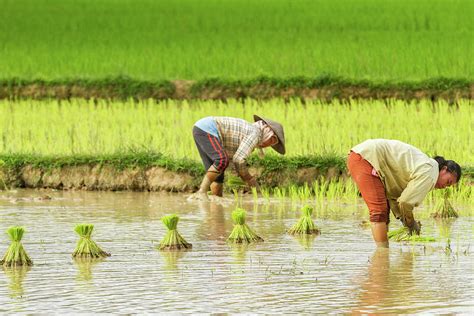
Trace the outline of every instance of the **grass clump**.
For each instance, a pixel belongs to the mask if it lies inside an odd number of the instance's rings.
[[[93,224],[77,224],[74,230],[80,237],[77,243],[76,247],[72,255],[75,258],[101,258],[110,256],[111,254],[104,251],[91,239],[91,236],[94,226]]]
[[[435,237],[427,237],[414,234],[411,234],[408,228],[409,227],[401,227],[401,228],[394,230],[388,232],[388,238],[397,242],[407,241],[416,242],[431,242],[435,241]]]
[[[436,212],[431,215],[435,218],[457,218],[459,215],[451,204],[449,200],[449,196],[448,191],[446,191],[442,200],[438,201],[435,207],[435,211]]]
[[[313,208],[309,206],[304,206],[302,210],[302,214],[300,218],[297,223],[292,226],[288,231],[288,233],[293,235],[300,234],[319,234],[320,230],[316,227],[311,217],[311,216],[313,212]]]
[[[13,226],[7,229],[7,233],[11,239],[11,243],[6,252],[3,258],[0,262],[0,264],[6,267],[30,266],[34,263],[32,261],[26,252],[21,242],[21,240],[25,231],[23,227],[17,226]]]
[[[160,243],[159,250],[173,250],[188,249],[192,248],[192,244],[188,243],[179,233],[177,230],[177,225],[180,218],[175,214],[170,214],[172,215],[163,216],[162,221],[168,229],[168,232]]]
[[[234,223],[234,227],[232,231],[227,240],[228,241],[234,243],[250,243],[254,242],[263,241],[263,238],[259,237],[245,222],[246,211],[242,209],[238,208],[232,212],[232,218]]]

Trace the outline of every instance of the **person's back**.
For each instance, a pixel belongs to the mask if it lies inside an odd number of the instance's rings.
[[[235,154],[242,142],[246,138],[256,138],[256,145],[260,139],[260,130],[253,124],[243,119],[231,117],[216,116],[214,119],[217,125],[221,140],[224,146],[226,152],[231,158]]]
[[[417,148],[413,146],[397,140],[377,139],[369,139],[351,149],[361,155],[374,167],[385,186],[388,199],[395,199],[399,197],[409,182],[419,175],[428,176],[431,180],[433,187],[438,177],[438,163],[433,159],[429,157]]]

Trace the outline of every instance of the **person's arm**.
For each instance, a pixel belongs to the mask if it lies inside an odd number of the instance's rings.
[[[413,179],[410,181],[405,189],[397,200],[398,204],[398,213],[400,214],[400,219],[403,223],[403,224],[411,229],[416,228],[418,229],[413,214],[413,209],[421,203],[431,189],[434,187],[435,181],[432,174],[432,170],[433,166],[427,164],[420,167],[416,172]],[[397,210],[395,208],[394,215]]]
[[[396,199],[389,199],[388,201],[391,212],[392,212],[396,219],[401,219],[401,212]]]
[[[242,179],[250,186],[256,186],[256,180],[250,174],[248,170],[247,163],[247,159],[257,145],[259,140],[259,135],[257,131],[246,136],[241,142],[238,148],[233,157],[233,162],[237,172]]]

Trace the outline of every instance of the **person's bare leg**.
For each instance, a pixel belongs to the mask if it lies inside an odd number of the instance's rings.
[[[199,190],[194,194],[189,197],[190,200],[196,199],[203,200],[207,200],[207,193],[209,190],[211,185],[217,178],[220,174],[220,172],[212,165],[208,170],[201,183]]]
[[[388,228],[387,223],[383,222],[371,222],[371,227],[373,238],[377,246],[380,247],[388,248],[389,247],[388,236],[387,237]]]
[[[213,166],[215,165],[211,165],[207,171],[205,176],[204,177],[199,190],[198,192],[203,193],[207,193],[209,190],[212,183],[213,182],[215,181],[220,174],[220,172]]]
[[[217,197],[222,197],[223,195],[223,183],[213,182],[210,186],[211,191],[212,195],[219,196]]]

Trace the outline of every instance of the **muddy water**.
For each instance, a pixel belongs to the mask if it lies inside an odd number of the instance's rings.
[[[280,202],[255,206],[251,198],[243,200],[242,205],[248,212],[248,223],[266,242],[245,247],[229,246],[225,241],[232,228],[230,213],[234,206],[233,202],[225,206],[214,203],[187,202],[185,195],[167,195],[156,193],[66,192],[17,191],[0,193],[0,251],[2,256],[9,243],[5,230],[12,225],[23,225],[27,230],[22,242],[35,264],[32,268],[0,271],[0,312],[46,313],[51,312],[110,312],[135,313],[147,311],[164,312],[318,313],[471,313],[474,308],[474,272],[473,217],[463,217],[444,225],[433,220],[424,220],[424,229],[440,241],[426,245],[408,245],[392,243],[389,251],[376,251],[368,230],[358,224],[365,218],[362,206],[354,203],[331,203],[318,210],[316,223],[323,233],[315,238],[301,239],[286,235],[284,231],[300,217],[295,205]],[[113,256],[99,262],[74,262],[71,257],[77,238],[73,230],[74,225],[83,222],[95,224],[94,240]],[[159,252],[155,248],[166,231],[160,220],[161,216],[171,212],[179,214],[181,218],[178,229],[193,246],[192,251],[173,253]],[[450,239],[450,251],[446,250],[448,235]],[[461,208],[473,208],[469,205],[457,205]],[[44,199],[46,193],[51,199]]]

